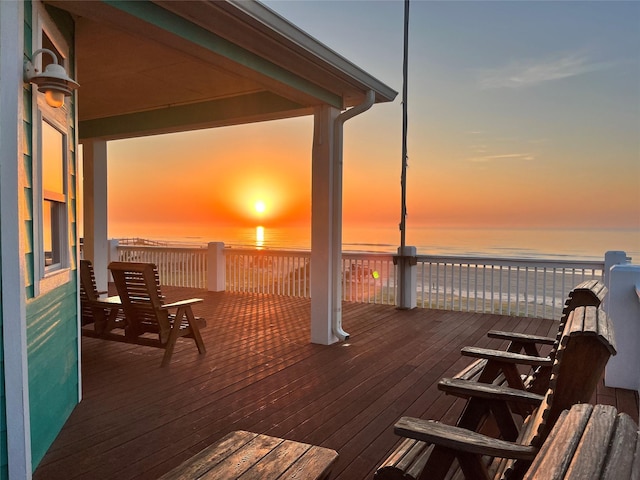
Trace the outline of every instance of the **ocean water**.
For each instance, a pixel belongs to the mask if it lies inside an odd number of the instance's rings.
[[[563,259],[580,260],[598,260],[604,257],[605,252],[612,250],[623,251],[632,258],[632,263],[640,263],[640,229],[504,229],[407,227],[406,244],[417,247],[418,254],[487,256],[492,257]],[[188,228],[169,228],[165,225],[150,226],[110,229],[110,236],[114,238],[139,237],[172,243],[201,245],[213,241],[219,241],[231,246],[279,249],[308,250],[311,244],[311,227],[266,228],[258,227],[234,228],[208,227],[201,225]],[[395,253],[400,243],[400,233],[397,228],[379,227],[356,227],[345,225],[343,229],[343,251],[350,251]]]

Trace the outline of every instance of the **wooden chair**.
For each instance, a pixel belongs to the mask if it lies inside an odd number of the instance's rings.
[[[470,368],[451,378],[444,378],[438,383],[438,388],[448,394],[464,396],[469,372],[477,369],[478,364],[483,367],[472,379],[479,382],[506,386],[523,390],[535,394],[542,395],[548,390],[552,366],[559,341],[563,333],[566,322],[570,313],[580,306],[599,306],[607,292],[606,286],[596,280],[589,280],[576,286],[568,295],[559,325],[558,332],[555,338],[494,331],[488,333],[495,338],[512,339],[507,351],[485,349],[473,347],[462,348],[461,354],[478,358]],[[473,398],[468,400],[456,424],[475,431],[481,430],[490,412],[491,402],[481,398]],[[504,438],[511,440],[516,438],[518,431],[518,425],[511,415],[507,415],[503,418],[497,417],[494,412],[493,419]],[[531,413],[536,404],[537,395],[532,395],[533,402],[514,403],[512,413],[517,414],[523,419]],[[536,345],[543,343],[552,346],[548,357],[541,356]],[[528,373],[522,373],[524,364],[529,369]]]
[[[488,383],[507,384],[511,387],[526,389],[535,393],[543,394],[547,390],[551,367],[559,340],[563,333],[565,324],[570,313],[576,308],[582,306],[600,306],[608,291],[605,285],[597,280],[589,280],[579,284],[568,294],[555,337],[549,337],[493,330],[488,332],[488,337],[511,341],[505,351],[496,350],[473,347],[464,347],[461,351],[462,355],[477,359],[452,378],[456,380],[475,380]],[[548,357],[541,356],[538,345],[552,346]],[[528,365],[532,367],[529,375],[522,375],[517,368],[518,365]]]
[[[562,411],[577,403],[588,401],[601,377],[609,357],[616,353],[612,327],[606,314],[594,306],[576,308],[569,316],[555,356],[549,387],[539,405],[525,421],[513,442],[490,437],[462,427],[445,425],[434,421],[403,417],[395,425],[395,433],[408,439],[377,469],[375,480],[400,478],[407,479],[431,479],[452,478],[449,471],[455,459],[465,479],[521,479]],[[466,385],[468,396],[479,395],[491,402],[491,409],[497,417],[506,417],[514,403],[536,401],[530,392],[507,387],[468,381]]]
[[[194,317],[191,306],[202,301],[202,299],[194,298],[167,304],[163,303],[157,267],[151,263],[111,262],[109,267],[114,279],[115,286],[119,294],[127,323],[123,340],[128,342],[164,348],[165,350],[161,366],[165,366],[169,364],[178,337],[186,337],[193,338],[200,354],[204,354],[206,350],[199,330],[206,325],[205,319]],[[148,333],[154,334],[151,338],[144,335]],[[170,310],[175,310],[175,314],[169,314]]]
[[[467,402],[455,425],[475,431],[491,431],[496,436],[496,428],[503,438],[510,440],[516,439],[519,432],[519,426],[512,414],[516,414],[523,419],[537,407],[543,395],[548,389],[555,352],[570,313],[580,306],[599,306],[607,292],[606,286],[596,280],[589,280],[577,285],[568,295],[560,322],[556,338],[529,335],[498,331],[490,331],[489,336],[512,340],[506,351],[464,347],[461,354],[478,357],[475,361],[452,378],[444,378],[438,383],[438,388],[446,393],[467,398]],[[495,405],[490,392],[488,399],[481,396],[468,397],[467,388],[470,381],[510,387],[525,390],[527,394],[522,393],[522,401],[513,404],[510,413],[499,410],[492,412],[491,407]],[[397,469],[403,471],[413,465],[420,465],[420,461],[415,459],[422,454],[424,445],[408,439],[399,445],[386,461],[394,464],[394,459],[401,458],[406,465]],[[541,357],[536,345],[552,345],[549,356]],[[521,373],[522,365],[528,365],[532,369],[526,374]],[[411,446],[412,450],[408,451],[407,446]]]
[[[108,292],[101,292],[97,290],[94,271],[91,261],[87,260],[80,260],[80,295],[81,325],[93,324],[95,333],[100,334],[110,331],[115,328],[124,327],[124,319],[121,314],[121,304],[119,296],[103,297]]]
[[[578,404],[563,412],[525,475],[524,480],[572,480],[595,479],[605,480],[636,479],[640,478],[640,433],[637,426],[630,416],[624,413],[618,413],[614,406],[600,405]]]

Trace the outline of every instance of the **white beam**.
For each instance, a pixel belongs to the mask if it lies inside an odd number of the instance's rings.
[[[336,310],[333,294],[336,275],[334,271],[334,255],[341,256],[341,248],[335,250],[333,244],[335,224],[342,220],[333,218],[335,193],[335,187],[333,178],[335,165],[333,129],[335,121],[340,112],[337,108],[326,106],[316,107],[314,114],[314,129],[312,159],[312,217],[311,252],[311,343],[328,345],[338,341],[332,330],[332,318]]]
[[[84,258],[92,261],[96,277],[96,283],[99,291],[106,291],[108,283],[108,254],[109,250],[107,224],[107,144],[105,140],[92,139],[83,141],[83,152],[84,190],[83,194],[84,204]]]
[[[25,297],[24,254],[20,234],[24,217],[20,215],[23,198],[23,183],[20,176],[22,161],[21,137],[23,84],[22,80],[23,44],[23,2],[0,2],[0,123],[2,127],[0,131],[0,253],[2,260],[0,265],[3,351],[6,411],[1,413],[6,416],[7,451],[9,477],[13,479],[31,479],[31,446]]]

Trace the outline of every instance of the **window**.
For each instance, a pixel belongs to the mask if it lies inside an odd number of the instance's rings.
[[[33,227],[34,295],[39,296],[70,281],[73,277],[72,264],[73,254],[72,250],[73,242],[71,238],[73,213],[70,208],[74,191],[72,181],[73,143],[71,137],[73,131],[70,128],[73,111],[73,104],[67,101],[61,108],[53,108],[47,104],[44,94],[32,87],[34,103],[33,128],[34,141],[32,195],[33,193]],[[55,28],[50,28],[48,17],[41,11],[39,33],[34,42],[34,46],[50,49],[56,54],[60,63],[65,64],[68,49],[64,40]],[[37,60],[45,63],[37,68],[44,68],[50,59],[49,55],[39,55]]]
[[[44,260],[45,271],[55,270],[64,266],[64,259],[66,223],[66,184],[65,180],[66,174],[65,162],[66,156],[66,136],[60,131],[46,121],[42,121],[41,125],[42,143],[42,191],[43,205],[42,209]]]

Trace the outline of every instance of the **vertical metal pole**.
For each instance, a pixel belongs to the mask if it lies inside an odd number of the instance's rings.
[[[398,293],[400,300],[399,305],[403,305],[406,288],[405,282],[406,278],[405,274],[407,266],[405,257],[406,233],[406,180],[407,158],[407,127],[408,123],[407,116],[408,63],[408,38],[409,16],[409,0],[405,0],[404,5],[404,32],[403,55],[403,82],[402,105],[403,109],[402,130],[402,161],[401,184],[401,217],[399,226],[401,235],[400,248],[398,259],[399,289]]]
[[[403,91],[402,104],[403,108],[402,133],[402,162],[401,185],[401,218],[400,222],[401,240],[401,246],[403,250],[406,244],[406,181],[407,159],[407,132],[408,122],[407,101],[408,79],[408,40],[409,18],[409,0],[405,0],[404,7],[404,35],[403,58]]]

